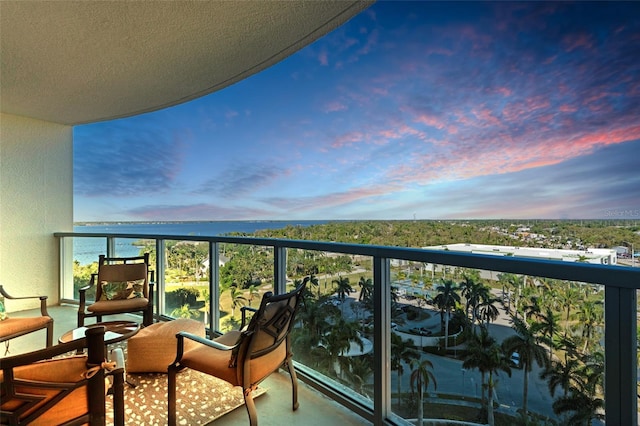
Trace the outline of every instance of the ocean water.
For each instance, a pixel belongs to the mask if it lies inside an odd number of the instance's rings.
[[[319,220],[301,221],[223,221],[189,222],[137,223],[115,223],[80,225],[74,226],[74,232],[101,233],[123,233],[146,234],[212,236],[224,235],[232,232],[249,233],[265,229],[280,229],[289,225],[296,226],[310,226],[330,222]],[[106,253],[106,238],[79,238],[75,237],[73,242],[74,258],[83,265],[97,261],[99,255]],[[139,254],[139,248],[133,245],[138,239],[121,239],[116,239],[116,256],[135,256]]]

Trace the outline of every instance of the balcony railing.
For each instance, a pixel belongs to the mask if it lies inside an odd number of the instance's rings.
[[[168,280],[165,272],[167,244],[174,241],[206,243],[208,256],[205,262],[200,259],[198,264],[208,264],[208,304],[211,317],[207,321],[212,331],[220,330],[220,268],[221,248],[228,244],[261,248],[272,255],[273,292],[285,293],[287,282],[287,255],[293,250],[359,257],[366,265],[363,275],[370,274],[373,283],[371,340],[373,358],[371,391],[366,393],[319,373],[307,365],[299,364],[300,377],[319,390],[375,424],[406,424],[406,420],[394,411],[402,394],[397,394],[395,404],[393,398],[391,365],[392,351],[391,336],[394,326],[392,316],[392,288],[398,280],[393,267],[400,262],[411,264],[432,265],[431,274],[437,264],[445,274],[447,268],[463,268],[574,282],[604,290],[604,340],[598,343],[604,343],[604,407],[607,424],[637,425],[637,291],[640,287],[640,268],[481,255],[432,250],[310,241],[221,236],[211,237],[184,235],[118,234],[63,232],[54,234],[60,240],[62,293],[64,301],[73,303],[77,297],[74,292],[72,267],[74,240],[96,239],[104,243],[102,252],[110,256],[122,255],[118,250],[118,242],[140,240],[153,241],[155,248],[158,315],[168,315],[165,294],[175,277]],[[457,390],[463,400],[475,392],[465,391],[465,370],[462,370],[462,388]],[[441,387],[453,386],[445,379]],[[328,277],[336,278],[325,271],[325,285]]]

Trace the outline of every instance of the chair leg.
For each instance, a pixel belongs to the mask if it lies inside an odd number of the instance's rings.
[[[297,392],[298,388],[297,377],[293,364],[293,360],[289,356],[286,363],[291,379],[292,385],[292,410],[295,411],[299,406],[297,398]]]
[[[46,347],[51,347],[53,344],[53,321],[52,321],[47,325],[46,332]]]
[[[252,387],[247,389],[243,389],[245,404],[249,417],[250,422],[250,426],[258,426],[257,412],[254,401],[252,395]]]
[[[153,322],[153,313],[152,309],[145,309],[147,310],[143,311],[143,326],[148,326],[152,324]]]
[[[168,426],[176,426],[176,376],[177,368],[173,365],[168,366]]]

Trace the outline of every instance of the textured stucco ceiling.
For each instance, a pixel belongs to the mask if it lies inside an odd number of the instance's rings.
[[[337,27],[370,5],[371,1],[152,1],[2,1],[0,5],[0,104],[2,112],[64,124],[78,124],[124,117],[167,107],[219,90],[274,64]]]

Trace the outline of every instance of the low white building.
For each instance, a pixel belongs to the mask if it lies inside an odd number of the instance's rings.
[[[617,253],[615,249],[602,249],[590,248],[586,250],[572,250],[509,246],[457,243],[437,246],[423,247],[423,249],[440,250],[444,250],[477,254],[545,259],[572,262],[580,262],[598,264],[613,265],[617,265]]]

